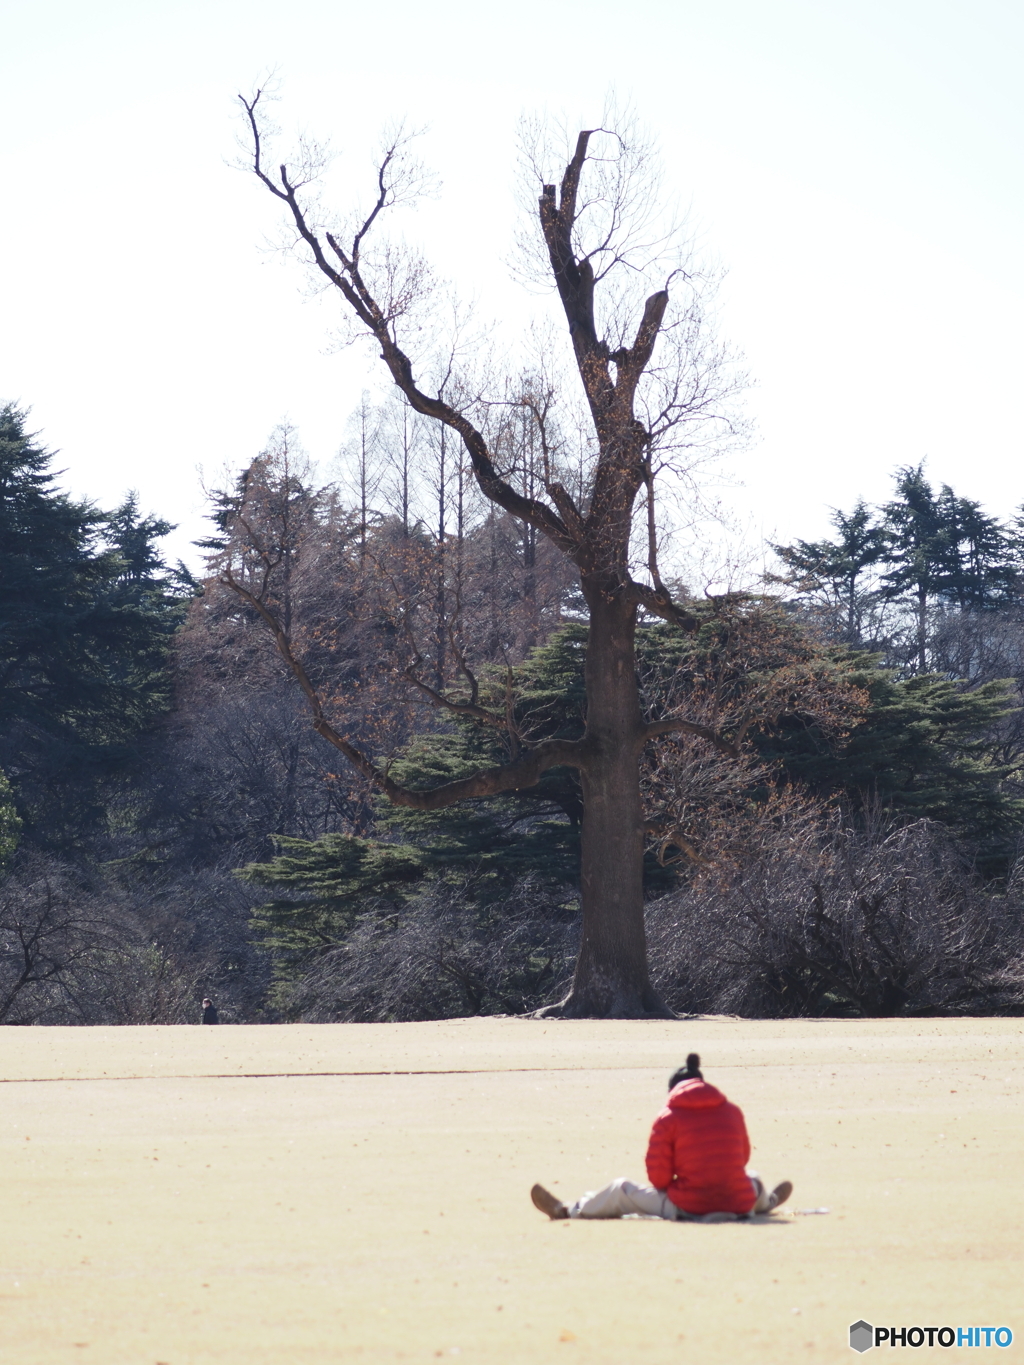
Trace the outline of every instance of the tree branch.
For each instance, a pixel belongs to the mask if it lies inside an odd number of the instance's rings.
[[[732,758],[741,758],[741,751],[737,744],[728,740],[714,729],[680,718],[667,718],[647,723],[643,731],[644,743],[659,736],[681,731],[700,737],[710,742],[721,752]]]
[[[547,491],[560,515],[568,531],[574,538],[578,544],[582,542],[585,532],[585,522],[570,493],[559,483],[547,483]]]
[[[515,762],[480,771],[470,777],[425,790],[413,790],[402,787],[372,765],[361,755],[362,771],[388,798],[392,804],[417,810],[433,810],[443,808],[465,799],[479,798],[535,786],[544,772],[555,766],[582,767],[586,761],[587,751],[584,741],[553,740],[544,742]],[[341,750],[352,761],[351,755],[356,752],[322,717],[314,722],[314,729]]]
[[[694,844],[666,821],[656,819],[645,822],[644,832],[658,841],[657,858],[661,866],[669,865],[665,856],[668,848],[677,847],[692,863],[708,865],[710,860],[701,855]],[[671,861],[678,862],[678,858]]]
[[[255,609],[272,632],[278,649],[302,688],[312,713],[314,730],[336,747],[363,776],[384,793],[392,804],[414,809],[430,810],[443,808],[461,800],[492,795],[535,785],[545,770],[557,766],[583,767],[589,751],[585,741],[552,740],[543,743],[512,763],[480,771],[470,777],[425,790],[414,790],[402,787],[374,765],[371,760],[335,729],[326,718],[321,699],[275,615],[264,603],[228,573],[219,580]]]
[[[654,493],[654,476],[651,452],[649,447],[644,462],[644,475],[647,493],[646,499],[648,551],[648,569],[656,594],[661,598],[670,600],[669,594],[661,578],[658,562],[657,532]]]
[[[453,713],[466,716],[498,729],[505,730],[507,726],[505,717],[489,711],[474,700],[466,702],[458,702],[445,697],[443,693],[426,683],[415,674],[415,664],[410,664],[403,672],[403,676],[410,682],[437,707]]]
[[[328,259],[318,236],[309,223],[284,165],[279,168],[280,186],[263,170],[261,134],[256,110],[262,92],[258,91],[251,100],[238,96],[246,111],[253,140],[255,174],[268,189],[288,206],[298,234],[310,249],[315,266],[339,290],[356,315],[381,346],[381,355],[394,380],[415,411],[443,423],[461,436],[482,492],[487,498],[544,533],[571,558],[578,548],[559,517],[541,501],[520,496],[496,471],[484,436],[467,418],[438,397],[430,397],[416,385],[410,359],[398,344],[388,319],[362,276],[359,259],[360,245],[380,211],[387,206],[386,157],[378,176],[379,195],[374,208],[356,236],[352,254],[348,254],[329,231],[323,236],[341,264],[340,272]]]
[[[612,357],[618,367],[618,388],[624,379],[632,391],[651,359],[669,301],[668,290],[660,290],[646,299],[643,315],[632,347],[616,352]]]
[[[690,633],[697,630],[701,624],[697,617],[681,606],[673,602],[666,589],[659,590],[630,579],[629,587],[638,602],[646,611],[682,628]]]

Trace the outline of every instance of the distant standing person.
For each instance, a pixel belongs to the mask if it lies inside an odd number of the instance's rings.
[[[672,1220],[744,1216],[768,1213],[790,1198],[792,1183],[785,1180],[769,1192],[755,1172],[745,1169],[750,1156],[750,1145],[742,1112],[714,1087],[703,1081],[698,1054],[689,1054],[686,1065],[670,1078],[668,1102],[653,1124],[646,1160],[649,1184],[642,1185],[620,1178],[599,1192],[589,1193],[568,1206],[538,1183],[530,1192],[535,1206],[551,1218],[615,1218],[637,1213]]]
[[[217,1009],[210,998],[205,997],[202,1002],[202,1024],[207,1025],[207,1024],[214,1025],[219,1022]]]

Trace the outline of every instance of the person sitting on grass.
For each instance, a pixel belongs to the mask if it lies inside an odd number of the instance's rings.
[[[654,1122],[645,1159],[649,1185],[639,1185],[621,1177],[598,1192],[586,1193],[569,1207],[538,1183],[530,1190],[534,1205],[552,1219],[579,1218],[615,1218],[634,1213],[674,1220],[721,1216],[732,1218],[770,1212],[788,1199],[794,1187],[786,1180],[768,1192],[756,1172],[746,1172],[751,1148],[742,1111],[702,1078],[699,1055],[692,1053],[670,1079],[667,1105]]]

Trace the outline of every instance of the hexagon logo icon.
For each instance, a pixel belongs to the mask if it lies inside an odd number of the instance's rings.
[[[874,1333],[873,1326],[864,1320],[860,1320],[849,1327],[849,1344],[852,1350],[862,1353],[874,1345]]]

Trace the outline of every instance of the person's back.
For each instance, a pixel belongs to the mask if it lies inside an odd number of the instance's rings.
[[[667,1193],[670,1200],[679,1208],[692,1215],[723,1211],[748,1214],[756,1198],[746,1167],[750,1157],[750,1145],[742,1111],[713,1086],[698,1078],[687,1078],[675,1086],[669,1094],[667,1104],[653,1124],[646,1159],[647,1176],[652,1186]]]
[[[756,1172],[745,1169],[750,1156],[750,1146],[742,1111],[713,1086],[704,1083],[698,1054],[692,1053],[670,1079],[668,1102],[653,1124],[646,1160],[649,1185],[641,1186],[620,1177],[600,1191],[589,1192],[569,1206],[539,1183],[530,1189],[533,1204],[550,1218],[613,1218],[637,1215],[673,1220],[702,1217],[714,1221],[770,1212],[790,1198],[792,1183],[784,1180],[769,1193]]]

